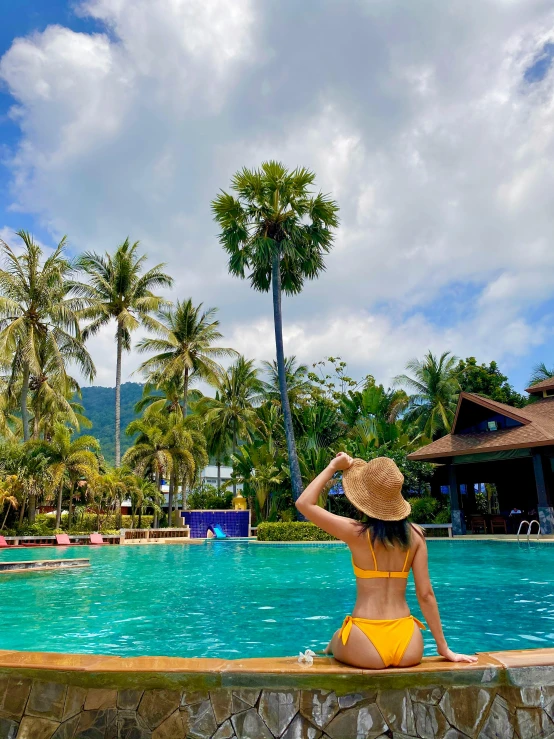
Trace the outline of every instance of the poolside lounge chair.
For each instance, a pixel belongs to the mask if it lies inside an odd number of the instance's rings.
[[[104,543],[102,535],[98,533],[94,533],[90,535],[90,544],[95,545],[104,545]]]
[[[56,534],[56,544],[59,545],[69,545],[72,543],[71,542],[68,535],[66,534]]]
[[[9,546],[8,545],[5,538],[3,538],[5,537],[0,535],[0,548],[4,548]]]

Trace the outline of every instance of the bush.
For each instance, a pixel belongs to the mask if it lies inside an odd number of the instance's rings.
[[[218,493],[214,486],[209,485],[202,489],[197,489],[189,493],[187,497],[187,508],[191,510],[226,510],[232,508],[233,495],[231,491]]]
[[[313,524],[308,522],[263,522],[259,524],[257,531],[257,538],[261,541],[324,541],[335,540],[335,537],[328,534]]]
[[[411,498],[408,502],[412,505],[412,510],[409,518],[413,523],[420,524],[431,523],[439,508],[439,503],[434,497],[422,497],[418,498]]]
[[[96,514],[92,513],[86,513],[83,515],[74,515],[72,519],[72,526],[69,533],[83,532],[86,533],[97,531],[97,527],[98,519]],[[101,532],[106,533],[115,530],[119,531],[116,525],[116,517],[113,513],[107,516],[104,515],[100,516]],[[151,528],[153,520],[153,516],[149,515],[143,515],[141,519],[141,528]],[[121,515],[121,528],[125,528],[130,529],[132,525],[132,517],[129,515]],[[68,514],[63,514],[61,524],[63,529],[67,532]],[[135,527],[138,527],[138,513],[135,517]],[[55,523],[55,518],[52,516],[52,529]]]
[[[449,507],[445,507],[436,514],[432,522],[438,524],[442,524],[451,523],[451,512]]]

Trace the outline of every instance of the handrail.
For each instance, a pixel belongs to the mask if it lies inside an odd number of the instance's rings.
[[[540,522],[535,519],[530,522],[528,531],[527,536],[527,540],[528,542],[532,531],[532,527],[536,522],[537,526],[537,531],[536,540],[540,540],[539,539],[541,531],[540,526]]]
[[[522,527],[527,523],[527,532],[526,534],[527,542],[529,542],[532,531],[533,524],[537,523],[537,529],[536,540],[538,540],[540,536],[541,531],[540,526],[540,522],[534,518],[531,522],[524,520],[521,521],[517,532],[517,541],[520,542],[520,535]]]

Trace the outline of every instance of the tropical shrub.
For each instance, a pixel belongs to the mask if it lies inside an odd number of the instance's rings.
[[[439,502],[434,498],[425,496],[427,497],[414,498],[410,498],[409,502],[412,507],[412,510],[409,518],[412,522],[420,524],[431,523],[439,508]]]
[[[258,541],[324,541],[335,540],[335,537],[332,536],[313,524],[308,522],[263,522],[258,525],[257,534]]]
[[[202,489],[197,489],[189,493],[187,497],[187,508],[191,510],[227,510],[232,508],[232,503],[233,495],[231,491],[222,492],[219,494],[214,486],[209,485]]]

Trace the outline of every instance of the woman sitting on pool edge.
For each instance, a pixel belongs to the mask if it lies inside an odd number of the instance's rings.
[[[429,577],[427,547],[421,529],[407,521],[411,508],[401,493],[404,477],[392,459],[382,456],[368,462],[339,453],[322,473],[316,477],[297,500],[296,506],[304,516],[326,532],[345,542],[351,551],[358,596],[351,616],[346,617],[340,630],[335,633],[326,651],[340,661],[353,666],[370,669],[380,669],[391,666],[406,667],[420,664],[423,653],[423,640],[420,630],[426,627],[411,615],[405,595],[409,570],[413,571],[419,605],[436,642],[439,655],[452,662],[477,662],[476,657],[455,653],[449,649],[443,633],[437,604]],[[333,514],[317,505],[318,497],[337,471],[343,471],[343,488],[348,499],[362,515],[362,522]]]

